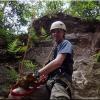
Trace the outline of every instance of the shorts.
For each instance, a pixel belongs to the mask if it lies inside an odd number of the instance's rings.
[[[59,83],[55,83],[52,88],[50,98],[50,100],[70,100],[70,97],[68,89],[69,89],[67,85],[66,88]]]

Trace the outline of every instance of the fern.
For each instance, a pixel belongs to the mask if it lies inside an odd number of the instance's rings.
[[[25,68],[30,69],[33,71],[34,71],[37,65],[32,63],[32,61],[28,60],[24,60],[22,63],[24,64]]]
[[[21,48],[17,48],[18,46],[18,39],[15,40],[8,45],[8,51],[14,53],[18,52],[20,49]]]
[[[17,39],[15,40],[8,45],[8,52],[10,52],[16,54],[18,52],[25,52],[27,48],[27,46],[22,46],[20,41]]]

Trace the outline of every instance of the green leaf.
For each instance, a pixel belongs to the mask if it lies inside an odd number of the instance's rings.
[[[36,67],[35,63],[34,65],[31,60],[24,60],[22,63],[24,64],[25,68],[30,69],[34,71]]]

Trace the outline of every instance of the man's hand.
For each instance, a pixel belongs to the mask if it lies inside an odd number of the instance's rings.
[[[45,82],[47,80],[47,76],[43,75],[40,75],[38,71],[37,71],[33,74],[34,78],[36,78],[38,82]]]
[[[47,78],[47,76],[43,75],[41,75],[39,79],[39,82],[43,82],[42,83],[46,82]]]

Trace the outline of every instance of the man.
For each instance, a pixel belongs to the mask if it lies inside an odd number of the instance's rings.
[[[66,100],[71,99],[71,84],[72,80],[73,66],[73,51],[72,44],[67,40],[65,40],[65,37],[66,27],[64,23],[60,21],[55,21],[57,22],[52,23],[50,30],[50,32],[53,38],[56,43],[55,49],[54,50],[53,59],[36,73],[32,75],[39,78],[38,82],[39,81],[44,80],[46,76],[47,78],[48,76],[46,84],[47,89],[45,88],[45,84],[44,86],[44,90],[47,92],[43,95],[48,95],[48,92],[46,90],[48,89],[50,93],[50,100]],[[26,87],[24,89],[22,85],[14,89],[10,93],[8,97],[10,99],[18,99],[25,98],[25,100],[27,99],[26,97],[18,95],[21,94],[26,94],[27,92],[27,91]],[[28,84],[25,82],[29,82],[30,77],[27,81],[26,80],[22,81],[22,83],[26,83],[25,87]],[[40,98],[43,100],[48,100],[49,95],[46,99],[44,98]],[[35,94],[37,94],[38,91],[32,95],[34,98]],[[30,76],[32,74],[28,75]],[[29,87],[28,85],[27,89]],[[38,93],[41,94],[41,92]],[[16,95],[13,94],[18,94]],[[39,98],[38,100],[40,100]]]
[[[50,100],[66,100],[71,99],[71,84],[72,80],[73,66],[73,51],[72,44],[67,40],[65,40],[65,37],[66,27],[64,23],[60,21],[54,21],[56,22],[52,23],[50,30],[50,32],[55,42],[56,42],[56,46],[54,52],[53,58],[51,62],[50,62],[38,71],[38,75],[40,76],[40,80],[41,79],[46,76],[48,76],[47,87],[51,86],[49,87],[51,95],[50,96]]]

